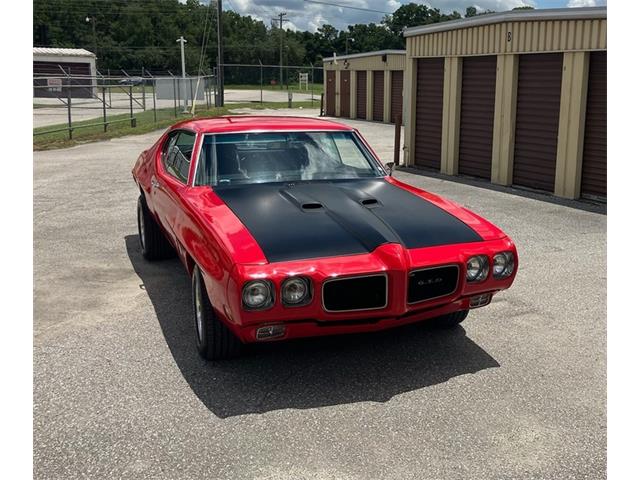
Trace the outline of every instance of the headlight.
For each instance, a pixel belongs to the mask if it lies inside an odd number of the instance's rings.
[[[493,276],[497,278],[504,278],[509,277],[513,273],[514,269],[514,256],[512,252],[501,252],[493,256]]]
[[[478,255],[469,258],[466,265],[467,269],[466,277],[467,281],[472,282],[477,282],[485,280],[487,278],[489,269],[489,260],[487,256],[483,255]]]
[[[262,280],[257,280],[255,281],[251,281],[245,284],[242,293],[242,298],[244,306],[249,309],[261,309],[269,307],[272,303],[273,297],[271,289],[271,285],[269,282]]]
[[[308,302],[310,298],[310,289],[309,282],[307,279],[300,277],[292,277],[285,280],[282,285],[282,300],[285,305],[300,305]]]

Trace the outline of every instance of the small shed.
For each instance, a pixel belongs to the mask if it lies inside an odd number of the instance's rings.
[[[386,122],[394,122],[397,116],[403,117],[403,87],[406,52],[402,50],[385,50],[323,58],[324,81],[325,115]]]
[[[33,47],[33,56],[34,97],[65,97],[69,95],[74,98],[89,98],[95,95],[96,81],[96,54],[84,49]]]
[[[515,10],[405,29],[407,56],[405,75],[405,164],[435,170],[445,174],[474,176],[502,185],[511,185],[548,192],[567,198],[591,197],[606,198],[606,146],[607,22],[606,7],[534,10]]]

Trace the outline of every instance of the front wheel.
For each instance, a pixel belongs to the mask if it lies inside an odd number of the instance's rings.
[[[238,339],[217,317],[209,299],[199,268],[195,265],[192,276],[192,290],[194,317],[195,323],[196,343],[197,349],[202,358],[209,360],[219,360],[231,358],[240,355],[242,344]]]
[[[451,329],[455,327],[465,320],[469,312],[468,310],[463,310],[441,316],[436,318],[432,320],[434,326],[444,329]]]

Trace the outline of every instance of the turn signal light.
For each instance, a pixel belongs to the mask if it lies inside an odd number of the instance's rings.
[[[469,305],[470,308],[477,308],[488,305],[490,302],[493,294],[487,293],[484,294],[478,295],[471,298]]]
[[[270,325],[268,326],[261,327],[256,330],[256,340],[268,340],[283,337],[286,331],[286,325]]]

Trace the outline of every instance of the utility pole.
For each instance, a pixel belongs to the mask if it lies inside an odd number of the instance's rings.
[[[348,31],[345,31],[345,55],[348,55],[349,53],[349,45],[355,43],[355,38],[350,36]]]
[[[188,108],[186,90],[186,78],[185,61],[184,44],[187,42],[182,35],[180,38],[175,41],[180,44],[181,52],[182,80],[182,87],[184,102],[184,106],[183,113],[188,113]]]
[[[278,18],[272,18],[273,21],[279,22],[280,36],[280,85],[282,90],[284,84],[283,79],[283,49],[284,41],[283,22],[290,21],[284,18],[287,14],[286,12],[282,12],[278,14]]]
[[[90,22],[92,23],[92,27],[94,46],[94,52],[93,52],[96,56],[97,58],[98,54],[97,49],[98,49],[97,45],[96,26],[96,20],[95,16],[89,17],[91,16],[87,16],[84,20],[88,23]]]
[[[222,0],[217,0],[217,33],[218,55],[218,71],[217,80],[218,94],[216,98],[216,107],[224,107],[224,67],[223,44],[222,14]]]

